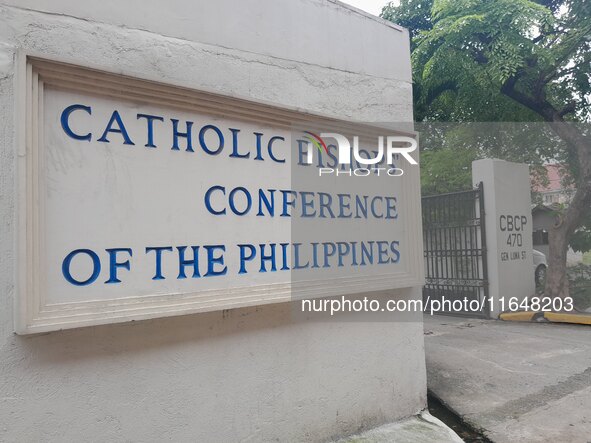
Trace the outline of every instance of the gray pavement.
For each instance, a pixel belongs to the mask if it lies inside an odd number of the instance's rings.
[[[494,443],[514,442],[591,443],[591,326],[506,322],[495,320],[478,320],[440,316],[425,316],[425,343],[429,389],[448,406],[474,427],[481,428]]]
[[[462,443],[462,440],[458,437],[456,433],[436,418],[430,415],[427,411],[423,411],[419,415],[373,429],[360,434],[338,440],[336,443]]]

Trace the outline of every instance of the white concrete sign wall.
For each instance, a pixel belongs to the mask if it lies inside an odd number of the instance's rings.
[[[22,142],[20,161],[20,277],[17,331],[27,333],[283,301],[302,296],[309,298],[408,287],[422,283],[418,167],[412,157],[398,159],[399,168],[383,168],[379,175],[356,163],[326,168],[339,159],[339,147],[315,135],[327,148],[324,161],[317,154],[308,130],[299,131],[289,125],[338,125],[359,136],[369,128],[201,92],[178,89],[22,55],[26,78],[19,102],[28,116],[19,136]]]
[[[489,286],[490,314],[494,319],[504,310],[509,310],[509,302],[520,302],[527,297],[533,296],[535,292],[535,285],[532,254],[533,246],[529,166],[525,164],[520,164],[494,159],[482,159],[472,163],[472,179],[475,186],[482,181],[484,188],[484,198]]]
[[[82,136],[89,130],[100,139],[107,123],[92,117],[111,118],[114,104],[120,105],[130,132],[148,124],[142,119],[131,124],[128,112],[162,112],[168,118],[200,117],[193,109],[125,97],[138,91],[137,85],[97,84],[89,89],[87,77],[67,78],[61,87],[49,86],[47,103],[37,102],[38,109],[53,110],[52,123],[43,119],[27,123],[32,107],[20,106],[25,80],[36,93],[33,68],[23,73],[22,54],[35,54],[49,60],[64,60],[77,66],[188,91],[177,100],[185,100],[195,91],[207,91],[219,96],[245,99],[260,105],[339,120],[413,122],[408,32],[330,0],[217,0],[190,0],[126,2],[111,0],[91,2],[24,0],[0,0],[0,222],[0,372],[5,380],[0,405],[0,441],[87,441],[91,438],[112,441],[323,441],[414,414],[426,407],[426,388],[421,315],[416,322],[399,321],[403,316],[392,314],[391,321],[359,322],[353,314],[332,322],[308,321],[305,316],[294,317],[291,303],[285,302],[27,335],[16,335],[15,308],[20,299],[21,211],[20,179],[35,163],[22,165],[23,128],[48,123],[42,138],[66,143],[72,157],[51,159],[56,169],[44,171],[60,181],[48,183],[48,190],[66,185],[58,166],[68,164],[84,185],[81,171],[75,172],[83,156],[76,148],[121,150],[121,157],[91,157],[108,165],[103,184],[108,187],[117,171],[118,188],[136,196],[129,174],[116,168],[115,159],[131,169],[137,157],[151,154],[166,162],[177,162],[175,155],[192,153],[146,148],[142,135],[132,134],[134,146],[123,145],[121,133],[108,133],[110,143],[78,141],[65,136],[60,122],[61,100],[75,93],[79,104],[93,106],[92,116],[80,109],[71,114],[72,131]],[[110,268],[106,248],[130,247],[124,242],[94,244],[94,232],[66,220],[80,242],[67,247],[102,249],[100,285],[115,288],[115,282],[106,286]],[[174,230],[146,245],[149,223],[136,219],[137,227],[120,226],[142,241],[131,247],[193,245]],[[262,124],[266,137],[289,127],[210,113],[225,124],[241,123],[242,134]],[[420,285],[370,294],[378,299],[420,299]],[[54,206],[30,232],[59,232],[59,208]],[[153,200],[154,207],[164,205],[182,220],[184,216],[172,199]],[[138,269],[135,259],[128,269],[116,267],[122,286]],[[91,201],[106,204],[101,191],[80,202],[85,211],[95,211]],[[49,238],[55,256],[70,252]],[[75,295],[54,291],[53,301],[66,301]],[[198,192],[181,209],[202,203]],[[168,172],[158,169],[153,178],[155,184]],[[177,277],[178,269],[164,269],[162,275]],[[164,315],[161,305],[154,305],[154,316]],[[133,218],[140,207],[125,208]],[[196,178],[195,190],[208,188]],[[105,321],[101,311],[91,321]],[[40,263],[30,263],[28,269],[40,269]],[[95,183],[101,178],[90,174],[87,178]],[[51,193],[50,205],[61,198]],[[252,276],[274,278],[259,271]],[[65,73],[59,72],[53,77],[56,83]],[[55,315],[64,315],[58,302]],[[127,257],[117,252],[118,263]],[[47,289],[48,279],[37,287]],[[98,102],[86,102],[90,94]],[[142,211],[156,210],[142,205]]]

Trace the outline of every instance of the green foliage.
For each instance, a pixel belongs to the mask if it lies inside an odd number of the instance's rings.
[[[576,309],[581,310],[587,310],[591,305],[591,264],[581,263],[574,266],[569,267],[567,273],[572,297]]]
[[[569,241],[571,248],[576,252],[584,252],[591,251],[591,213],[590,213],[582,226],[578,229],[572,235]]]
[[[426,151],[421,154],[421,185],[423,195],[432,195],[470,189],[472,185],[471,174],[471,162],[477,159],[476,153],[470,149],[440,149],[436,150]]]
[[[571,118],[585,121],[591,118],[589,102],[591,91],[591,1],[585,0],[402,0],[399,7],[390,4],[384,8],[381,16],[411,29],[413,73],[415,85],[415,106],[418,120],[459,121],[541,121],[542,115],[503,94],[502,87],[512,77],[519,77],[519,91],[534,96],[541,96],[560,110],[567,109]]]
[[[573,146],[558,138],[550,126],[538,122],[587,122],[585,126],[577,128],[582,136],[591,137],[588,124],[591,120],[591,0],[401,0],[400,5],[387,4],[381,16],[410,29],[413,69],[415,117],[418,122],[463,122],[462,128],[445,129],[429,127],[421,131],[423,194],[430,194],[464,189],[470,186],[470,162],[477,158],[492,157],[529,163],[535,167],[551,160],[566,164],[574,184],[583,179],[580,169],[579,152]],[[576,251],[591,250],[591,215],[572,237],[571,244]],[[496,126],[488,129],[478,125],[465,125],[465,122],[519,122],[516,126]]]
[[[420,32],[430,30],[432,26],[431,11],[434,0],[400,0],[398,7],[393,2],[389,2],[383,9],[381,15],[385,19],[394,22],[408,29],[413,40]]]
[[[500,158],[516,162],[529,163],[532,173],[542,173],[537,181],[541,184],[547,184],[547,177],[542,165],[545,159],[551,158],[561,142],[544,123],[456,123],[419,122],[414,127],[421,135],[421,179],[423,195],[428,195],[471,189],[471,162],[481,158]]]

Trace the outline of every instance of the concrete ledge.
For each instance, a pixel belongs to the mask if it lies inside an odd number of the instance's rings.
[[[569,313],[560,313],[548,312],[544,314],[544,318],[551,322],[564,323],[576,324],[587,325],[591,325],[591,314]]]
[[[506,321],[527,321],[525,322],[533,321],[535,316],[536,316],[537,312],[529,311],[520,311],[516,312],[504,312],[499,315],[499,319]]]
[[[550,322],[559,323],[579,324],[584,325],[591,325],[591,314],[577,313],[565,313],[545,312],[523,311],[518,311],[516,312],[504,312],[499,315],[499,319],[504,321],[533,322],[544,319]]]
[[[455,432],[438,419],[425,410],[418,415],[399,422],[392,423],[352,436],[338,440],[336,443],[462,443],[463,441]]]

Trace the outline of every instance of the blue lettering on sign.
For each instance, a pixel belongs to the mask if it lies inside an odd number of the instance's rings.
[[[93,251],[89,249],[78,249],[71,252],[67,255],[63,261],[62,266],[62,272],[66,280],[70,283],[77,286],[83,286],[88,285],[94,282],[98,277],[100,273],[101,269],[100,259],[97,254]],[[77,280],[71,275],[70,268],[71,262],[78,254],[85,254],[92,259],[93,266],[93,270],[89,278],[85,280]]]
[[[338,260],[338,266],[343,268],[344,264],[344,258],[348,256],[350,252],[351,248],[351,246],[346,242],[337,242]]]
[[[162,251],[173,251],[172,246],[166,246],[164,247],[146,247],[146,253],[153,251],[155,251],[156,256],[155,269],[155,274],[152,280],[160,280],[166,278],[162,274]]]
[[[219,186],[213,186],[207,190],[207,191],[205,195],[205,205],[207,209],[211,214],[216,215],[222,215],[226,214],[226,210],[225,207],[221,210],[215,210],[211,205],[211,196],[214,191],[221,191],[222,195],[225,195],[225,187],[221,186],[217,185]]]
[[[256,156],[253,158],[256,160],[264,161],[263,157],[262,156],[262,138],[264,134],[256,132],[254,134],[256,138]]]
[[[239,274],[243,274],[247,273],[246,266],[246,262],[253,260],[256,254],[256,248],[251,244],[240,244],[238,245],[240,252],[240,265]],[[248,250],[248,255],[246,254]]]
[[[211,155],[217,155],[221,152],[224,147],[224,138],[222,133],[219,128],[213,125],[207,125],[202,127],[199,133],[199,138],[200,144],[203,150],[207,153]],[[216,134],[218,138],[218,148],[212,151],[207,145],[205,141],[205,135],[208,130],[213,130]]]
[[[306,264],[301,264],[300,261],[300,248],[302,244],[303,243],[295,243],[293,244],[294,252],[294,264],[293,268],[294,270],[305,269],[309,267],[309,262],[304,263]]]
[[[163,116],[146,113],[136,113],[133,118],[137,121],[145,121],[145,148],[157,148],[155,131],[165,131],[172,136],[171,151],[180,151],[183,144],[185,152],[195,153],[193,143],[194,122],[170,118],[170,123],[166,124],[167,120]],[[265,136],[263,132],[253,132],[255,139],[255,151],[254,160],[265,161],[265,156],[273,162],[282,164],[286,163],[285,155],[288,147],[285,142],[285,137],[276,135],[269,138],[266,144],[266,155],[263,151],[263,140]],[[224,131],[214,124],[207,124],[198,129],[197,135],[202,151],[207,155],[216,156],[222,153],[225,147],[225,138]],[[104,143],[113,143],[112,134],[119,134],[123,145],[135,145],[124,121],[125,120],[118,110],[113,110],[101,134],[97,141]],[[81,111],[93,116],[91,106],[80,104],[73,104],[65,107],[60,116],[61,127],[65,134],[72,139],[82,141],[91,141],[93,136],[92,131],[74,130],[71,125],[70,118],[73,113]],[[231,136],[232,146],[229,158],[247,159],[251,158],[251,151],[240,151],[240,129],[232,128],[227,128]],[[215,135],[216,140],[208,142],[205,137],[210,133]]]
[[[252,199],[249,192],[243,187],[238,187],[233,189],[230,193],[229,198],[229,204],[231,209],[233,213],[240,216],[244,215],[249,212],[252,205]],[[237,209],[235,202],[237,193],[244,195],[246,200],[246,204],[243,210]]]
[[[268,245],[270,249],[270,253],[266,255],[265,253],[266,245],[261,243],[260,248],[260,268],[259,272],[267,272],[266,264],[269,260],[271,263],[271,272],[276,272],[275,251],[275,244]]]
[[[193,255],[193,259],[185,259],[185,251],[188,246],[181,246],[177,247],[178,253],[179,267],[179,271],[177,279],[186,279],[185,268],[187,266],[193,266],[193,271],[192,278],[197,278],[201,277],[199,270],[199,265],[198,256],[199,246],[191,246],[192,251]]]
[[[284,163],[287,161],[284,159],[280,159],[276,157],[273,151],[273,143],[277,140],[285,141],[285,138],[280,136],[274,136],[269,140],[268,145],[268,153],[271,159],[276,162],[279,163]]]
[[[237,245],[239,258],[237,274],[247,274],[253,271],[261,273],[294,270],[356,266],[395,264],[400,261],[399,241],[363,241],[313,242],[309,244],[297,243],[272,243],[255,245],[248,243]],[[181,280],[189,278],[213,277],[227,275],[229,267],[225,262],[226,245],[162,246],[150,246],[145,248],[145,260],[154,259],[152,280],[164,280],[163,262],[167,259],[167,269],[176,266],[177,272],[176,279]],[[102,265],[99,254],[89,249],[76,249],[66,255],[62,263],[62,272],[66,281],[75,286],[84,286],[92,284],[98,279]],[[111,248],[105,249],[109,272],[109,277],[104,284],[119,284],[124,280],[119,271],[123,269],[131,271],[131,259],[134,251],[130,248]],[[91,275],[85,279],[80,279],[73,276],[70,269],[73,261],[86,259],[92,262]],[[200,257],[205,260],[205,274],[200,271],[201,261]],[[176,259],[162,252],[172,253],[176,249]]]
[[[229,131],[233,132],[232,133],[232,152],[229,157],[242,158],[249,158],[250,156],[250,152],[244,153],[246,154],[241,154],[237,151],[239,150],[238,145],[238,134],[240,131],[239,129],[229,128]]]
[[[105,283],[111,284],[112,283],[119,283],[122,281],[117,278],[117,269],[122,268],[130,270],[130,261],[128,260],[121,262],[117,262],[117,252],[124,252],[128,253],[131,258],[132,254],[132,249],[128,248],[113,248],[111,249],[106,249],[109,255],[109,267],[110,273],[109,279]]]
[[[144,147],[156,148],[156,145],[154,143],[154,137],[153,132],[154,126],[153,124],[155,120],[163,122],[164,118],[160,116],[151,115],[147,114],[137,114],[137,119],[145,118],[147,123],[147,142]]]
[[[74,133],[69,124],[69,120],[70,114],[76,110],[83,110],[90,115],[92,114],[91,107],[79,104],[74,104],[65,108],[61,115],[60,119],[62,128],[67,135],[72,138],[78,140],[91,141],[92,136],[93,135],[89,132],[83,135],[81,135]]]
[[[108,133],[118,133],[122,135],[123,139],[123,144],[130,145],[134,145],[129,136],[118,111],[116,109],[112,114],[112,115],[102,135],[97,141],[109,143],[110,142],[107,138]],[[114,127],[115,123],[118,126]]]
[[[355,241],[328,241],[304,243],[242,243],[235,245],[238,261],[235,265],[226,263],[226,245],[181,245],[147,246],[142,257],[134,257],[132,248],[127,247],[103,249],[99,252],[86,248],[75,249],[66,255],[62,262],[62,275],[67,282],[75,286],[87,286],[99,281],[102,268],[109,277],[101,284],[116,286],[123,283],[132,270],[132,258],[137,269],[139,260],[143,261],[141,269],[148,269],[147,278],[157,281],[169,278],[184,280],[223,276],[231,272],[241,275],[251,272],[262,273],[311,269],[396,264],[401,261],[400,240],[359,240]],[[378,219],[394,224],[398,218],[398,202],[396,197],[380,195],[361,195],[285,189],[249,189],[243,186],[226,187],[215,183],[205,190],[203,203],[211,223],[211,229],[215,229],[215,217],[290,217],[357,220]],[[141,140],[145,148],[156,149],[159,140],[172,140],[170,151],[194,153],[193,140],[199,143],[198,155],[218,156],[226,149],[231,159],[247,159],[285,164],[289,149],[284,136],[274,135],[267,138],[263,132],[250,132],[250,140],[243,141],[244,133],[238,128],[221,128],[213,124],[207,124],[197,128],[192,121],[169,118],[151,113],[137,113],[133,117],[137,127],[146,133],[129,132],[124,117],[117,109],[100,117],[102,133],[96,142],[135,145],[134,140]],[[98,118],[91,106],[75,103],[64,108],[60,116],[61,128],[68,137],[77,141],[93,141],[92,120]],[[502,215],[499,229],[520,231],[528,222],[525,216]],[[317,154],[318,166],[337,167],[336,145],[328,145],[325,150]],[[308,142],[296,139],[298,165],[307,166]],[[79,278],[79,272],[72,272],[73,263],[91,265],[90,274]],[[370,151],[359,150],[360,157],[371,158]],[[166,131],[167,137],[162,137],[159,131]],[[75,125],[71,116],[75,114],[77,118]]]
[[[329,258],[335,255],[336,251],[336,246],[334,243],[330,242],[326,242],[323,244],[324,252],[324,261],[323,268],[329,268],[330,266],[329,262]]]
[[[178,140],[180,136],[186,139],[186,145],[187,143],[186,152],[194,152],[192,146],[192,137],[191,132],[193,122],[189,121],[186,122],[186,132],[180,132],[178,128],[179,120],[177,119],[171,119],[173,126],[173,137],[172,150],[179,150],[179,142]]]
[[[205,276],[206,277],[225,275],[227,272],[227,266],[224,265],[224,257],[223,252],[225,252],[225,245],[213,245],[211,246],[203,246],[207,251],[208,266]],[[222,265],[224,268],[216,270],[214,265]],[[215,252],[220,250],[221,254],[217,256],[214,256]]]

